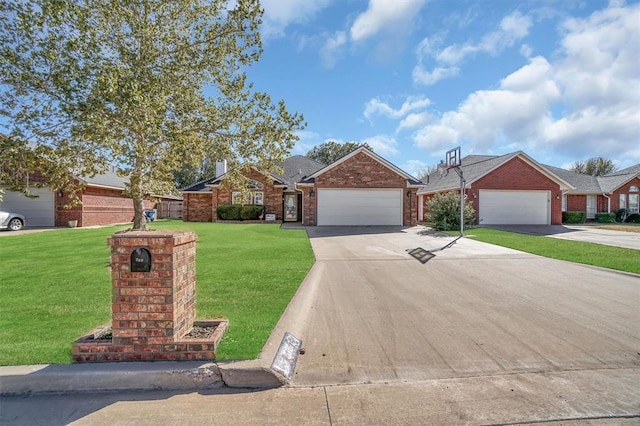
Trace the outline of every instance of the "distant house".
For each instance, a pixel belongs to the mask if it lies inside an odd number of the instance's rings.
[[[81,227],[132,222],[134,215],[132,199],[122,195],[127,179],[118,176],[112,169],[103,174],[90,178],[77,178],[86,186],[76,195],[82,203],[70,208],[64,208],[70,201],[64,188],[57,190],[46,187],[39,188],[31,187],[30,191],[38,198],[29,198],[20,193],[8,191],[4,194],[0,209],[20,213],[26,216],[28,227],[42,227],[67,226],[70,221],[77,221],[77,226]],[[144,201],[145,209],[152,209],[156,207],[156,201]],[[181,197],[161,196],[158,200],[179,200]]]
[[[598,212],[614,212],[623,207],[631,213],[639,213],[640,179],[640,164],[634,166],[603,176],[597,177],[575,173],[562,169],[550,166],[545,166],[554,173],[571,183],[574,188],[563,194],[563,201],[562,205],[563,211],[585,211],[587,219],[593,219]]]
[[[239,188],[228,190],[223,188],[224,174],[201,181],[183,190],[183,220],[203,222],[218,221],[217,206],[236,203],[257,204],[265,205],[266,214],[273,215],[274,221],[297,222],[307,226],[324,225],[415,225],[417,221],[416,192],[422,183],[369,149],[361,147],[327,166],[303,156],[292,156],[279,165],[284,169],[283,175],[267,174],[253,168],[245,174],[250,183],[249,199],[242,201]]]
[[[476,212],[478,224],[482,225],[503,224],[536,224],[541,225],[562,224],[562,211],[584,211],[589,219],[594,219],[597,212],[613,212],[622,207],[627,208],[631,211],[638,212],[638,188],[640,184],[640,164],[602,177],[595,177],[579,174],[555,167],[540,164],[523,152],[519,151],[499,156],[473,155],[462,158],[460,166],[466,182],[465,195],[471,201]],[[441,175],[437,172],[432,173],[418,192],[419,206],[418,216],[423,219],[426,212],[426,203],[434,194],[460,190],[460,178],[453,170]]]

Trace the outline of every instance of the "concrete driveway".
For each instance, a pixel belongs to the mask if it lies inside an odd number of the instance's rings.
[[[494,225],[486,227],[531,235],[541,235],[555,238],[578,241],[607,245],[640,250],[640,233],[601,229],[587,225]]]
[[[290,331],[302,339],[306,353],[300,356],[293,386],[406,381],[502,375],[518,373],[637,368],[640,364],[640,276],[621,273],[544,258],[463,238],[449,248],[434,252],[436,256],[424,264],[411,257],[406,251],[419,247],[429,250],[439,249],[454,239],[426,233],[423,228],[350,228],[316,227],[307,229],[317,261],[272,335],[280,337],[283,331]],[[280,341],[269,341],[262,356],[269,356]]]

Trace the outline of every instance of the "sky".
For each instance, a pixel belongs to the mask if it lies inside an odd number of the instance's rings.
[[[302,112],[307,124],[291,154],[306,154],[311,148],[326,141],[366,143],[387,160],[413,175],[438,164],[448,150],[460,146],[462,155],[501,155],[521,150],[540,163],[567,168],[576,162],[599,156],[613,160],[618,169],[640,163],[640,6],[639,1],[551,0],[261,0],[265,11],[261,30],[264,51],[260,61],[249,68],[246,74],[257,90],[269,93],[274,101],[282,98],[290,111]]]

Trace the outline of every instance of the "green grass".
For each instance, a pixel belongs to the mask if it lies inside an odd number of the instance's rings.
[[[45,363],[70,363],[72,342],[94,328],[111,320],[111,280],[109,267],[110,253],[105,239],[127,226],[93,229],[64,229],[48,232],[0,237],[0,365],[15,365]],[[184,223],[180,221],[160,221],[150,224],[150,228],[165,230],[189,230],[197,233],[197,318],[224,317],[230,319],[230,325],[217,352],[217,360],[251,359],[257,356],[273,328],[314,261],[312,250],[304,230],[280,229],[278,225],[252,224]]]
[[[479,241],[510,248],[546,257],[573,262],[640,274],[640,250],[636,250],[582,242],[565,240],[541,236],[535,236],[484,228],[476,228],[465,231],[466,236]]]

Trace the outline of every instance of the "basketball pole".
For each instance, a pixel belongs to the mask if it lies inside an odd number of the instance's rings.
[[[460,206],[460,236],[463,237],[464,235],[464,214],[465,200],[464,196],[465,188],[465,184],[466,182],[463,177],[463,173],[459,165],[454,167],[456,172],[460,178],[460,199],[461,197]]]

